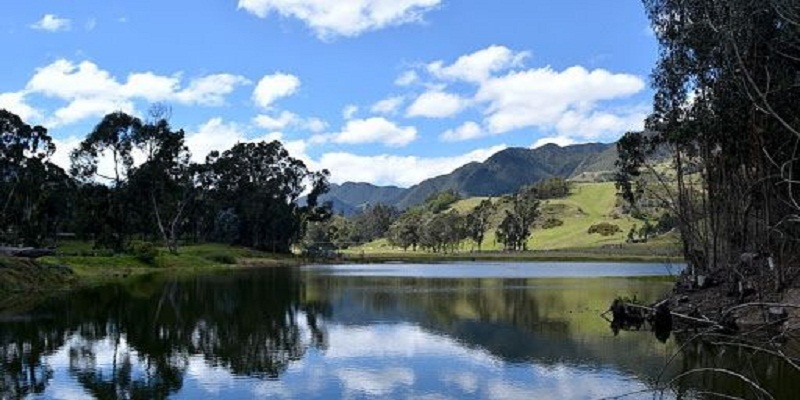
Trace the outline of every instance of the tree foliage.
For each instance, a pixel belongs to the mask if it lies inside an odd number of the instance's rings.
[[[63,201],[68,199],[71,187],[64,171],[47,160],[55,151],[55,146],[45,127],[28,125],[17,116],[5,110],[0,110],[0,242],[13,242],[14,244],[39,245],[48,237],[52,237],[64,223],[67,205]]]
[[[193,241],[217,240],[278,252],[288,252],[301,236],[309,222],[323,221],[330,217],[330,204],[319,204],[318,197],[328,190],[328,171],[312,172],[300,161],[291,157],[279,142],[241,143],[221,153],[214,151],[203,164],[192,163],[183,130],[173,130],[168,121],[168,107],[154,107],[148,122],[119,111],[105,116],[71,154],[71,176],[48,161],[56,148],[44,127],[27,125],[17,116],[4,110],[0,110],[0,223],[0,242],[22,243],[37,246],[53,242],[58,232],[71,232],[84,239],[94,239],[96,245],[120,252],[137,250],[133,244],[160,241],[172,252],[176,252],[185,232]],[[298,196],[308,191],[308,200],[304,206],[297,205]],[[134,155],[142,157],[137,165]]]
[[[793,0],[752,0],[643,0],[661,47],[659,62],[652,75],[655,89],[654,112],[647,120],[648,135],[629,133],[620,142],[620,187],[628,200],[634,201],[638,190],[635,181],[648,156],[665,147],[671,151],[675,175],[670,183],[669,202],[675,209],[687,259],[694,269],[718,269],[736,264],[740,254],[747,252],[763,252],[775,255],[784,264],[795,258],[800,248],[798,244],[800,205],[794,200],[800,195],[794,177],[800,173],[800,165],[796,162],[800,143],[800,116],[797,112],[800,96],[797,72],[800,68],[800,9]]]

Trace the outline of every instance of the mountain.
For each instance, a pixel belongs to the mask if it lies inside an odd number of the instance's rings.
[[[460,167],[448,174],[428,179],[407,189],[390,186],[384,187],[363,183],[345,183],[341,185],[331,185],[331,190],[322,197],[322,201],[333,201],[335,211],[349,215],[365,205],[381,203],[396,206],[402,209],[421,203],[433,194],[445,190],[455,190],[465,197],[478,196],[496,196],[515,192],[522,186],[536,183],[542,180],[554,177],[569,178],[587,174],[613,170],[617,155],[616,144],[589,143],[561,147],[552,143],[535,149],[523,148],[509,148],[496,153],[482,163],[472,162]]]
[[[407,189],[400,188],[395,186],[378,186],[367,183],[361,183],[347,182],[340,185],[335,184],[331,184],[329,192],[321,197],[320,201],[332,201],[334,212],[346,215],[352,215],[369,205],[382,203],[381,204],[393,205],[397,203],[398,199]]]

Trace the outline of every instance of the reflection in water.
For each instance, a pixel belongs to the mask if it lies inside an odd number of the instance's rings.
[[[363,397],[502,398],[599,398],[650,389],[663,366],[677,347],[671,340],[664,346],[645,333],[623,332],[616,338],[600,315],[612,297],[635,294],[644,301],[657,299],[671,284],[659,278],[605,278],[601,279],[527,278],[518,270],[509,276],[497,272],[469,278],[427,277],[418,271],[415,276],[383,276],[333,273],[329,270],[272,268],[181,280],[153,277],[124,285],[110,286],[68,294],[50,301],[21,316],[0,320],[0,398],[23,398],[32,395],[43,398],[319,398]],[[680,358],[664,372],[663,382],[686,369],[721,359],[709,351],[688,347],[692,353]],[[674,388],[688,397],[706,383],[701,379],[681,382]],[[770,379],[784,379],[790,371],[776,370]]]

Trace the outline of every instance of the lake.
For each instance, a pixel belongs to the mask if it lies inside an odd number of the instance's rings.
[[[219,398],[232,399],[267,398],[574,399],[598,399],[629,394],[626,398],[696,398],[705,390],[736,387],[731,379],[708,377],[667,383],[682,372],[698,366],[736,364],[739,359],[729,353],[719,355],[697,345],[680,349],[673,338],[662,344],[648,331],[614,333],[601,315],[615,296],[630,296],[646,302],[657,300],[672,288],[668,276],[679,272],[680,266],[660,264],[568,263],[452,263],[427,265],[386,264],[376,265],[313,265],[301,268],[272,268],[241,270],[180,279],[154,275],[124,283],[60,294],[40,304],[17,307],[18,313],[0,315],[0,398],[82,399],[87,398]],[[782,382],[790,373],[778,365],[764,376],[768,382]]]

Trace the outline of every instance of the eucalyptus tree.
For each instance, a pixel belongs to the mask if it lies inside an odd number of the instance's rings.
[[[238,222],[237,244],[277,252],[289,252],[293,244],[302,237],[305,222],[330,218],[330,204],[318,205],[318,197],[328,190],[328,171],[311,172],[302,161],[292,158],[279,141],[240,144],[222,153],[212,152],[206,160],[211,172],[206,177],[206,185],[214,200],[214,205],[218,211],[230,210]],[[310,185],[306,206],[299,206],[296,201],[306,189]]]
[[[128,181],[134,166],[133,152],[135,145],[135,139],[143,124],[140,119],[122,112],[115,112],[105,116],[70,155],[72,165],[70,171],[74,177],[85,184],[92,184],[99,181],[110,184],[110,190],[106,192],[107,201],[103,202],[108,207],[98,216],[102,219],[96,222],[102,226],[96,244],[120,251],[125,250],[131,230],[131,202],[126,192]],[[110,171],[99,168],[102,159],[110,160]]]
[[[184,141],[184,130],[173,130],[166,119],[156,111],[152,120],[140,126],[133,136],[134,145],[144,153],[146,158],[143,164],[133,169],[131,175],[130,194],[132,198],[144,200],[146,214],[154,224],[165,245],[171,253],[177,253],[179,234],[186,215],[185,210],[196,192],[190,160],[191,155]]]
[[[498,242],[502,243],[506,250],[516,251],[523,250],[527,250],[527,242],[532,233],[531,228],[535,220],[540,214],[539,209],[540,203],[536,196],[536,191],[531,187],[527,187],[512,195],[508,200],[510,203],[510,208],[505,210],[505,217],[497,228],[496,235]]]
[[[651,135],[628,134],[620,143],[620,187],[632,201],[639,188],[633,183],[649,155],[665,147],[672,151],[675,181],[666,186],[677,217],[686,257],[693,268],[714,269],[737,264],[739,255],[745,252],[774,253],[779,268],[800,253],[800,204],[796,200],[800,194],[796,181],[800,168],[797,162],[800,145],[800,115],[796,112],[800,99],[800,29],[800,8],[794,0],[643,0],[661,49],[659,60],[653,73],[654,111],[645,124]]]
[[[465,226],[467,235],[477,246],[479,252],[480,250],[486,233],[490,228],[490,218],[495,211],[495,207],[490,199],[483,199],[466,217]]]
[[[62,169],[49,162],[49,158],[57,150],[45,127],[28,125],[18,116],[6,110],[0,110],[0,242],[5,235],[7,241],[20,241],[29,245],[40,245],[47,236],[52,236],[66,218],[70,186],[68,178]]]

